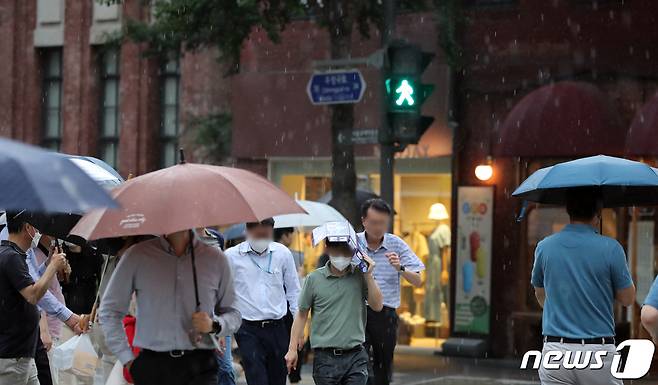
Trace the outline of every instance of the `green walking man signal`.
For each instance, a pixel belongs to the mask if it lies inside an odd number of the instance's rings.
[[[410,86],[408,81],[406,79],[401,82],[399,87],[395,90],[396,94],[400,94],[396,101],[397,106],[401,106],[406,103],[409,107],[414,105],[414,100],[412,96],[414,89]]]
[[[420,138],[434,121],[434,117],[421,115],[421,108],[427,97],[432,93],[434,86],[430,84],[422,84],[421,76],[433,58],[435,54],[422,51],[419,46],[403,42],[394,42],[388,48],[385,62],[386,66],[385,87],[386,91],[388,124],[379,136],[382,143],[397,144],[397,148],[401,150],[408,144],[417,144]]]

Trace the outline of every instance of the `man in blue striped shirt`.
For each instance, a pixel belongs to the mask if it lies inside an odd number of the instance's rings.
[[[388,232],[393,211],[389,205],[383,199],[370,199],[363,204],[361,208],[362,221],[365,231],[357,235],[361,243],[367,246],[369,256],[375,261],[374,278],[382,292],[384,306],[381,312],[376,312],[368,308],[366,332],[366,346],[369,351],[372,346],[373,373],[369,377],[369,384],[387,385],[391,382],[393,357],[397,337],[398,317],[396,310],[400,305],[400,279],[403,278],[416,287],[421,287],[422,283],[420,272],[426,267],[405,242],[397,236]]]

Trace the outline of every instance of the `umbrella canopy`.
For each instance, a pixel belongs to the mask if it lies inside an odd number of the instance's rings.
[[[599,187],[601,192],[604,207],[641,206],[658,205],[658,177],[657,170],[643,163],[620,158],[599,155],[562,163],[536,171],[520,185],[512,195],[533,202],[549,204],[562,205],[566,204],[566,193],[568,189],[576,187]]]
[[[595,86],[584,82],[563,81],[541,87],[529,93],[518,102],[501,125],[498,142],[494,144],[493,153],[498,156],[563,157],[573,157],[577,154],[595,154],[602,153],[623,154],[626,131],[614,106],[608,97]]]
[[[184,163],[146,174],[127,181],[112,191],[112,195],[123,206],[117,210],[95,210],[84,216],[73,229],[71,233],[89,240],[103,238],[152,234],[156,235],[167,234],[198,227],[260,221],[279,214],[296,213],[304,213],[303,209],[288,195],[266,179],[249,171],[233,168],[198,164]]]
[[[43,233],[79,245],[83,245],[86,241],[81,237],[69,235],[70,232],[82,216],[74,213],[28,213],[27,221],[38,229]],[[99,185],[108,190],[119,185],[123,182],[123,178],[104,161],[91,157],[62,154],[62,156],[69,159]]]
[[[244,238],[246,237],[246,224],[244,223],[241,223],[230,226],[223,234],[225,241],[230,241],[235,239]]]
[[[346,221],[346,219],[335,209],[327,204],[318,202],[303,200],[298,200],[296,201],[307,213],[295,214],[287,214],[274,217],[275,223],[275,228],[284,228],[288,227],[301,228],[315,227],[320,226],[328,222]]]
[[[36,147],[5,139],[0,139],[0,207],[6,210],[27,210],[33,212],[66,212],[83,213],[93,208],[106,207],[118,207],[105,190],[100,187],[84,172],[70,160],[55,153],[43,150]]]
[[[123,178],[110,166],[102,160],[92,157],[86,156],[64,155],[68,158],[101,186],[107,189],[111,189],[123,183]]]

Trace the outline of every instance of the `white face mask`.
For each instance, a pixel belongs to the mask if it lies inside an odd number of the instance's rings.
[[[38,246],[42,235],[41,234],[38,230],[35,229],[35,233],[33,237],[32,235],[31,248],[35,248]]]
[[[250,246],[256,253],[261,254],[268,248],[272,240],[268,239],[255,239],[249,238],[248,242]]]
[[[332,266],[338,270],[343,271],[349,266],[351,262],[351,258],[346,257],[338,255],[339,256],[334,256],[330,255],[329,258]]]

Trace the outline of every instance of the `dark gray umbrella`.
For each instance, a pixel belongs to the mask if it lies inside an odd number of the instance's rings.
[[[60,155],[32,146],[6,139],[0,139],[0,207],[6,210],[38,212],[79,213],[85,213],[91,209],[100,207],[117,208],[117,204],[107,192],[69,159]]]

